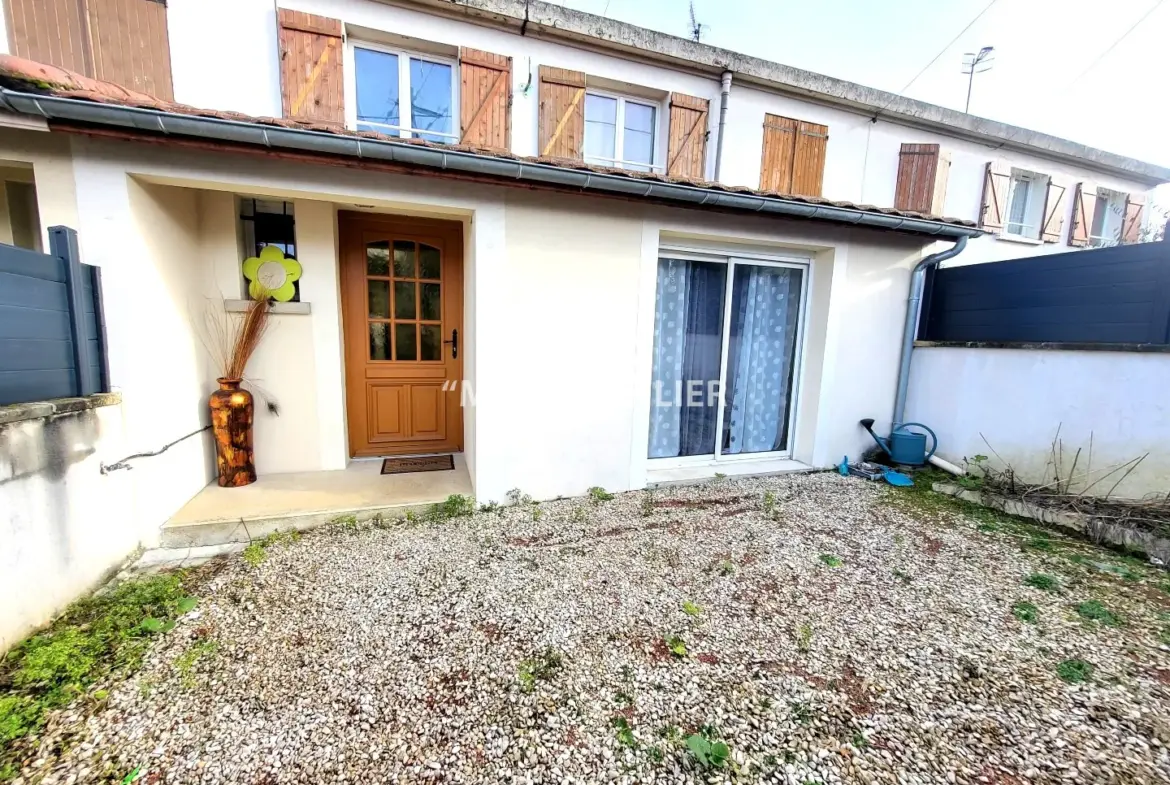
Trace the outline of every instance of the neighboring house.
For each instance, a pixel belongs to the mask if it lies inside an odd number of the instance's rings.
[[[281,405],[281,417],[257,416],[256,445],[260,473],[344,469],[352,457],[462,450],[478,498],[498,501],[514,486],[540,497],[706,476],[831,465],[866,448],[860,417],[891,418],[910,268],[926,254],[974,237],[957,264],[1138,239],[1146,190],[1170,179],[1170,170],[1078,144],[551,5],[519,0],[312,1],[128,0],[83,4],[61,0],[5,0],[9,53],[67,69],[80,77],[6,58],[0,137],[12,237],[38,238],[52,224],[78,230],[83,260],[103,270],[111,382],[122,392],[126,442],[148,450],[199,427],[215,375],[200,341],[206,299],[247,297],[239,262],[267,243],[300,260],[304,272],[250,372]],[[211,480],[210,441],[192,440],[137,468],[137,514],[160,523]]]

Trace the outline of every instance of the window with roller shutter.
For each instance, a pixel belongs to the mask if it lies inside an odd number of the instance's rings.
[[[828,136],[827,126],[769,114],[765,114],[764,133],[760,180],[760,189],[790,195],[821,197]]]
[[[26,0],[3,0],[8,26],[9,51],[17,56],[67,69],[96,79],[109,82],[165,100],[174,100],[173,92],[166,5],[164,0]]]

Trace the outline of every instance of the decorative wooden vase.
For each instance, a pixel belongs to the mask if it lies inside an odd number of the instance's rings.
[[[209,399],[213,432],[215,438],[218,475],[218,484],[223,487],[240,487],[257,481],[253,458],[253,434],[254,402],[251,393],[241,388],[241,379],[218,378],[220,389],[212,393]]]

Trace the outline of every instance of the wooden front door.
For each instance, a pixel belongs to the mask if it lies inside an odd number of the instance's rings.
[[[460,223],[403,217],[385,218],[358,213],[340,213],[342,293],[349,442],[352,457],[461,451],[463,431],[460,397],[462,374],[462,227]]]

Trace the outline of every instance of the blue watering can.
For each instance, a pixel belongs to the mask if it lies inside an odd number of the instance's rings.
[[[894,428],[888,438],[883,438],[875,434],[872,428],[874,423],[873,418],[867,418],[860,421],[860,425],[868,431],[878,445],[890,458],[894,463],[902,465],[919,466],[924,465],[935,452],[938,445],[937,435],[927,426],[920,423],[903,423]],[[908,430],[911,425],[924,429],[930,436],[933,442],[930,451],[926,452],[926,435]]]

